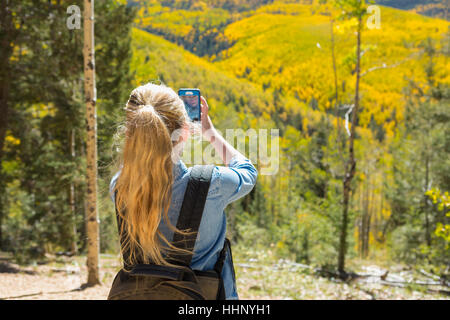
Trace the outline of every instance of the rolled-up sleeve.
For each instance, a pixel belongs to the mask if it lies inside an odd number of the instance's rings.
[[[248,194],[253,188],[256,183],[258,173],[256,169],[249,159],[241,155],[235,155],[231,160],[228,167],[219,167],[220,173],[220,191],[222,198],[223,205],[226,206],[230,203]]]

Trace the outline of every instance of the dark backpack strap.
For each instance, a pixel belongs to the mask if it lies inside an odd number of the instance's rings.
[[[231,246],[230,242],[228,238],[225,238],[224,245],[220,253],[217,261],[214,267],[214,269],[219,276],[219,287],[216,299],[219,300],[224,300],[226,299],[225,294],[225,290],[222,275],[223,266],[224,266],[227,254],[231,255],[230,256],[231,262],[231,267],[233,275],[234,280],[235,278],[235,274],[233,261],[232,257]]]
[[[222,271],[225,261],[227,252],[230,251],[231,253],[231,250],[230,243],[228,238],[225,238],[224,245],[220,253],[217,261],[214,267],[214,270],[220,275]]]
[[[175,232],[172,243],[175,247],[190,251],[190,254],[185,253],[175,254],[171,255],[171,259],[174,263],[189,266],[191,262],[193,251],[197,237],[198,230],[200,226],[204,208],[207,197],[213,170],[215,166],[213,165],[196,165],[191,169],[189,181],[185,192],[183,201],[176,227],[178,230],[190,232],[186,235],[176,232]]]

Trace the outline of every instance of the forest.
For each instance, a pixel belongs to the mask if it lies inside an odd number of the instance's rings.
[[[417,298],[414,292],[429,294],[425,298],[448,298],[450,282],[450,26],[447,16],[449,1],[282,0],[146,0],[140,1],[107,0],[95,2],[95,62],[98,187],[97,198],[100,256],[117,269],[119,246],[115,210],[109,194],[109,184],[119,165],[116,161],[120,137],[118,129],[125,119],[124,106],[133,88],[151,81],[159,81],[175,89],[184,87],[199,88],[208,101],[213,122],[218,129],[279,129],[278,171],[272,175],[259,175],[256,186],[248,196],[227,207],[228,232],[238,264],[237,275],[244,298],[343,299],[367,299],[347,293],[334,297],[329,286],[348,284],[365,273],[372,277],[368,266],[377,266],[384,271],[377,277],[382,287],[368,293],[369,298]],[[34,268],[51,260],[83,264],[88,253],[87,212],[91,205],[87,196],[87,142],[83,63],[83,28],[68,29],[69,5],[84,6],[81,0],[22,0],[1,2],[0,101],[0,288],[8,260],[19,268]],[[282,273],[271,287],[256,270],[255,260],[280,269],[287,268],[292,275]],[[397,269],[419,275],[428,281],[399,279],[393,275]],[[322,284],[324,295],[306,293],[309,281]],[[382,294],[384,288],[407,288],[412,294]],[[102,285],[109,286],[113,277],[102,270]],[[13,292],[0,289],[0,298],[18,295]],[[257,277],[256,284],[245,277]],[[255,166],[260,170],[265,165],[257,162]],[[371,4],[379,10],[369,11]],[[293,284],[283,291],[285,283]]]

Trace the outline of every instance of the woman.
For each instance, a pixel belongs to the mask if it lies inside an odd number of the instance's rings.
[[[191,168],[187,168],[180,158],[183,142],[188,139],[190,130],[195,126],[188,117],[183,102],[172,89],[164,85],[156,85],[150,83],[137,88],[131,93],[126,109],[125,139],[121,159],[121,168],[111,180],[110,189],[112,199],[117,208],[126,208],[126,214],[119,210],[119,215],[125,223],[126,229],[120,230],[122,250],[125,265],[132,265],[138,262],[168,265],[167,254],[170,250],[175,250],[171,242],[175,233],[179,231],[175,227],[188,181]],[[201,96],[201,120],[202,134],[212,145],[227,166],[218,166],[214,167],[205,205],[190,266],[194,270],[212,270],[225,241],[226,221],[224,210],[227,205],[249,193],[256,183],[257,171],[250,161],[229,144],[215,129],[208,113],[208,105],[205,99]],[[222,272],[226,299],[238,299],[231,257],[227,254]]]

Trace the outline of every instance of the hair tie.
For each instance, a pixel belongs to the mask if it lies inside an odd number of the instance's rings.
[[[132,104],[138,106],[139,104],[134,96],[131,96],[128,101],[128,104]]]

